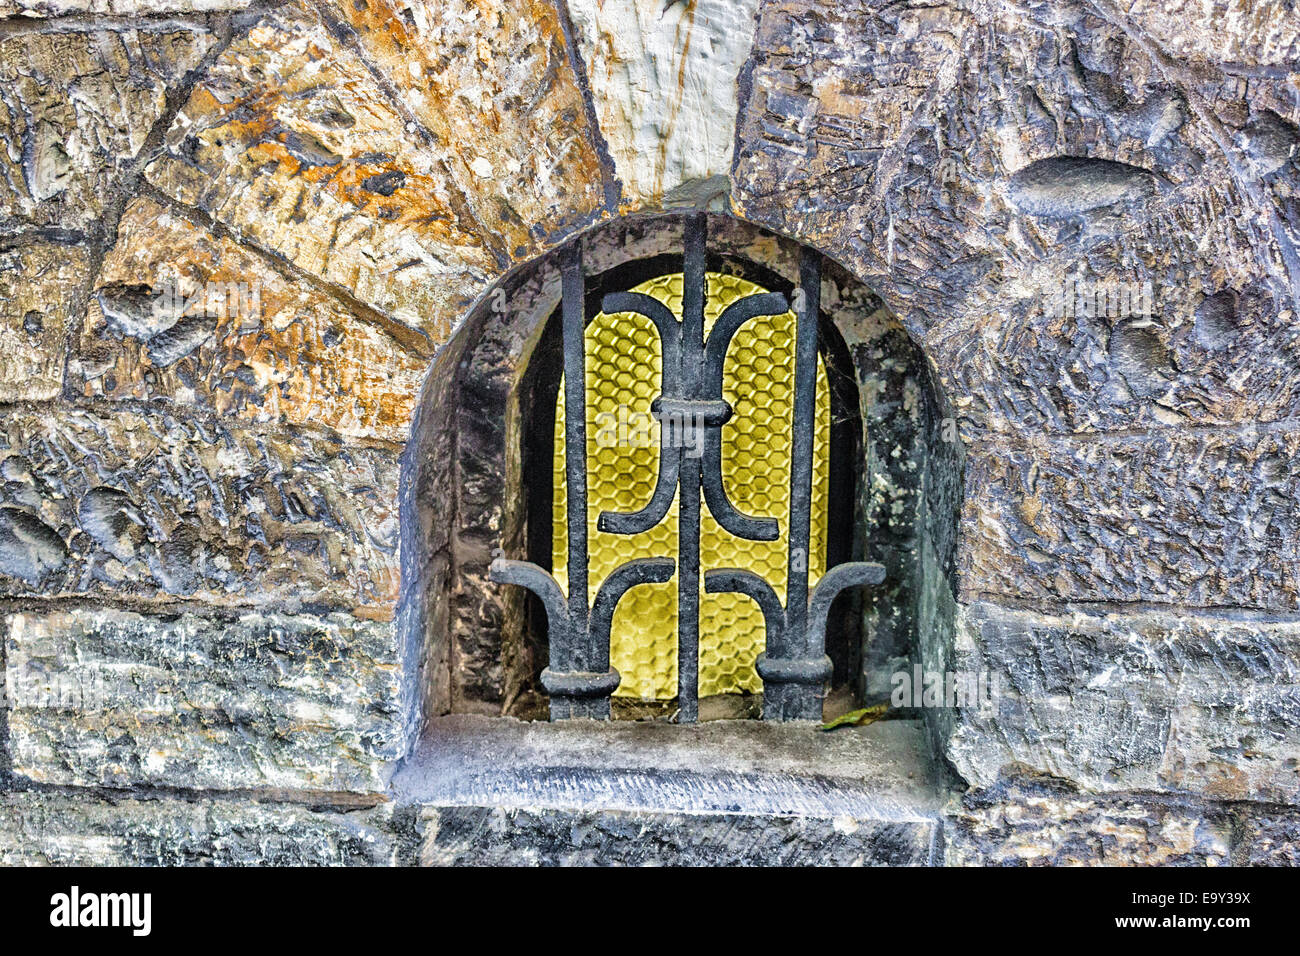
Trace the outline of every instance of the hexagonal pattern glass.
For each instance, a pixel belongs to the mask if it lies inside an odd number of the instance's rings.
[[[661,346],[651,321],[636,313],[600,314],[586,328],[590,591],[592,600],[606,577],[621,564],[638,557],[677,557],[678,502],[658,525],[638,536],[598,532],[597,519],[602,510],[635,511],[648,503],[657,480],[659,426],[649,413],[660,384]],[[702,503],[701,570],[739,566],[761,575],[785,601],[789,512],[790,424],[793,405],[795,315],[752,318],[734,335],[724,368],[724,396],[735,412],[722,431],[722,471],[726,490],[741,513],[777,518],[781,534],[776,541],[760,542],[738,538],[719,527]],[[635,587],[619,602],[611,633],[611,663],[623,677],[615,696],[654,700],[671,700],[677,693],[676,577],[668,583]],[[756,604],[743,594],[700,594],[699,695],[761,691],[762,685],[754,666],[766,640],[763,618]],[[830,428],[830,402],[825,367],[818,359],[809,571],[810,591],[825,570]],[[562,384],[557,399],[554,458],[553,563],[555,578],[567,589],[564,401]],[[706,333],[725,308],[740,297],[768,291],[740,277],[707,272]],[[683,278],[680,273],[646,281],[630,290],[652,295],[681,317]]]

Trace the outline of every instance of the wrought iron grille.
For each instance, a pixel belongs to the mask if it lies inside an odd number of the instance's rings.
[[[604,313],[637,313],[653,323],[662,347],[660,394],[651,407],[660,429],[659,469],[651,499],[635,512],[603,511],[597,519],[598,531],[626,535],[640,534],[656,526],[678,500],[678,555],[629,560],[609,574],[589,602],[584,273],[577,242],[561,252],[567,554],[567,593],[547,570],[531,562],[496,559],[491,566],[491,580],[526,587],[543,602],[550,634],[550,659],[541,680],[551,699],[551,719],[610,717],[610,698],[621,678],[610,664],[610,630],[617,605],[626,592],[637,585],[669,582],[677,572],[678,721],[698,720],[699,594],[730,592],[749,596],[763,612],[767,645],[756,666],[764,688],[763,716],[772,720],[818,719],[832,666],[825,649],[826,622],[832,601],[845,587],[880,585],[886,573],[878,563],[850,562],[831,567],[809,593],[809,553],[820,294],[820,256],[803,249],[793,307],[796,317],[786,596],[785,607],[769,582],[746,568],[719,568],[700,573],[701,501],[720,526],[740,539],[775,542],[780,536],[777,519],[743,514],[728,497],[722,474],[722,430],[734,412],[723,396],[723,367],[732,338],[745,323],[759,316],[781,316],[792,309],[784,294],[767,292],[748,295],[727,306],[705,336],[707,222],[702,214],[688,217],[685,223],[681,320],[661,301],[640,292],[615,292],[602,297]]]

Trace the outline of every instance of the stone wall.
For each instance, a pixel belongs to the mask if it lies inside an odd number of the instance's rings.
[[[491,0],[0,0],[0,483],[0,609],[6,689],[0,715],[0,862],[388,862],[414,860],[421,813],[395,799],[388,782],[427,718],[451,705],[431,639],[449,611],[430,596],[455,580],[449,515],[413,503],[455,500],[455,489],[421,487],[427,456],[452,454],[416,416],[445,390],[458,354],[445,347],[498,282],[575,235],[616,217],[707,207],[818,249],[878,295],[924,355],[939,403],[929,441],[957,444],[922,467],[931,505],[913,560],[939,582],[906,611],[922,624],[916,655],[927,668],[992,670],[1003,688],[993,712],[941,711],[929,723],[934,745],[968,790],[949,806],[943,841],[949,862],[1295,862],[1300,819],[1300,578],[1294,510],[1300,393],[1300,22],[1288,0],[890,3],[867,0],[543,0],[509,5]],[[1075,296],[1099,287],[1150,294],[1145,311]],[[202,294],[183,316],[155,305]]]

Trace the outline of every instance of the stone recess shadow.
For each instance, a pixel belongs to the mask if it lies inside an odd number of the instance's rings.
[[[419,859],[424,864],[818,864],[931,864],[936,862],[946,781],[927,757],[924,728],[916,721],[889,721],[827,734],[808,724],[719,721],[692,726],[588,721],[537,723],[455,715],[434,721],[417,752],[393,779],[395,802],[418,807]]]

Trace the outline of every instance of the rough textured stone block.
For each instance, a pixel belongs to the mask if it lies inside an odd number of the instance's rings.
[[[1231,215],[1234,200],[1221,180],[1212,179],[1188,190],[1156,219],[1129,233],[1038,265],[987,303],[987,310],[939,322],[925,342],[962,422],[964,431],[1042,431],[1064,433],[1219,424],[1230,425],[1286,420],[1300,412],[1300,337],[1291,300],[1266,267],[1278,246],[1266,235],[1246,234]]]
[[[34,240],[16,240],[0,244],[0,402],[54,400],[62,391],[67,333],[73,307],[80,301],[89,278],[89,256],[83,248]]]
[[[555,6],[545,0],[506,5],[489,0],[370,0],[328,7],[328,15],[339,17],[355,31],[366,59],[380,67],[402,103],[437,144],[460,143],[458,150],[437,149],[496,248],[515,259],[533,256],[556,239],[592,220],[607,203],[606,173],[597,152],[597,132],[591,127]]]
[[[289,431],[264,430],[123,411],[108,417],[87,411],[14,412],[0,420],[0,594],[41,596],[105,594],[151,598],[186,596],[226,605],[255,604],[271,609],[336,608],[372,618],[390,618],[398,589],[397,455],[387,450],[345,445],[336,439]]]
[[[915,336],[946,316],[966,312],[965,299],[1001,277],[1013,260],[1037,258],[1026,237],[1003,226],[1013,213],[996,188],[965,188],[975,180],[997,179],[992,169],[1004,147],[1013,170],[1024,163],[1017,138],[975,145],[994,120],[972,91],[1010,73],[1032,72],[1021,64],[1035,59],[1032,36],[1022,28],[1018,43],[999,31],[984,32],[966,12],[946,7],[794,0],[762,5],[747,82],[741,84],[732,202],[747,218],[803,239],[848,264],[880,294]],[[1034,129],[1021,121],[1021,137]],[[1014,245],[1012,256],[997,253]]]
[[[0,866],[176,866],[180,865],[291,866],[392,865],[396,846],[388,831],[391,809],[386,806],[348,812],[315,811],[288,804],[263,804],[245,800],[203,800],[192,802],[172,798],[107,800],[97,796],[17,792],[0,795]]]
[[[1277,812],[1260,811],[1244,813],[1240,821],[1234,851],[1234,864],[1242,866],[1283,866],[1300,867],[1300,814],[1293,812]]]
[[[1294,101],[1279,78],[1276,93],[1250,94],[1234,77],[1214,86],[1152,58],[1146,36],[1122,28],[1120,14],[1074,4],[1037,12],[1005,7],[958,10],[946,7],[790,0],[762,7],[748,86],[742,83],[732,201],[747,218],[806,240],[848,265],[872,287],[919,339],[940,323],[955,324],[949,350],[959,348],[966,317],[999,315],[1041,282],[1043,263],[1083,266],[1095,244],[1119,244],[1123,278],[1179,280],[1182,270],[1203,270],[1206,295],[1233,285],[1239,273],[1262,275],[1293,299],[1300,284],[1294,225],[1295,170],[1283,139],[1294,136]],[[1254,141],[1282,141],[1270,182],[1251,182],[1240,174]],[[1265,107],[1290,117],[1278,137],[1252,135]],[[1186,224],[1191,258],[1169,254]],[[1053,343],[1044,341],[1043,374],[1050,374]],[[1188,84],[1203,86],[1189,102]],[[976,396],[993,405],[996,394]]]
[[[432,865],[490,864],[725,865],[756,864],[924,864],[934,862],[939,833],[940,774],[925,756],[922,727],[915,721],[893,721],[827,734],[814,726],[731,720],[679,726],[635,722],[524,723],[505,719],[450,717],[433,721],[414,755],[393,780],[398,804],[415,807],[420,862]]]
[[[1146,434],[1074,439],[989,439],[967,450],[960,562],[962,591],[968,601],[992,595],[1018,599],[1077,601],[1144,601],[1199,607],[1238,607],[1293,610],[1300,606],[1300,531],[1293,502],[1300,496],[1300,475],[1293,466],[1300,448],[1300,433],[1288,426],[1231,430],[1160,430]]]
[[[1224,812],[1163,802],[1155,798],[1132,796],[1102,800],[1023,782],[1000,790],[970,793],[945,810],[945,865],[1034,865],[1211,866],[1230,864],[1231,821]]]
[[[260,613],[221,618],[187,612],[160,618],[109,609],[11,613],[6,620],[6,697],[9,709],[9,740],[14,772],[35,782],[114,787],[148,785],[202,789],[382,790],[390,769],[405,752],[402,676],[392,624],[361,622],[338,613],[320,619]]]
[[[872,182],[877,176],[888,177],[894,168],[880,166],[882,160],[899,161],[895,152],[910,123],[922,117],[934,89],[954,86],[963,37],[970,24],[967,14],[957,9],[858,2],[821,2],[817,0],[780,0],[761,4],[748,73],[740,92],[741,110],[738,122],[737,190],[745,203],[761,206],[793,188],[810,190],[838,206],[877,200],[889,181]],[[854,193],[832,199],[835,185],[850,187]],[[845,216],[841,223],[847,232],[858,227],[856,217]]]
[[[1300,60],[1300,26],[1293,7],[1284,0],[1134,0],[1119,8],[1129,21],[1154,41],[1169,55],[1180,59],[1195,56],[1217,63],[1243,63],[1293,65]]]
[[[461,366],[514,338],[524,356],[534,329],[515,312],[440,349],[493,279],[604,216],[706,204],[809,244],[865,282],[926,353],[905,371],[883,371],[910,353],[869,332],[847,337],[868,398],[865,536],[915,588],[883,596],[867,686],[878,689],[908,650],[896,636],[916,634],[924,661],[1001,676],[993,711],[938,709],[925,715],[952,765],[977,785],[946,817],[948,862],[1296,863],[1300,745],[1300,530],[1295,519],[1300,291],[1300,25],[1291,0],[1071,0],[1033,5],[866,0],[529,0],[293,0],[249,6],[246,0],[0,0],[0,300],[0,598],[9,632],[0,723],[0,792],[24,776],[61,785],[278,788],[380,789],[424,693],[432,709],[522,707],[535,659],[493,643],[502,602],[478,595],[492,549],[524,539],[507,487],[519,465],[514,425],[488,437],[523,365]],[[392,783],[400,809],[325,812],[272,803],[7,793],[0,799],[0,862],[919,862],[936,853],[945,781],[911,720],[823,736],[811,728],[468,725],[446,720]],[[160,323],[151,306],[173,271],[181,289],[257,278],[257,322],[197,310]],[[1072,280],[1153,287],[1151,313],[1052,314],[1048,305]],[[396,456],[425,364],[437,355],[446,374],[425,396],[434,434],[416,437],[402,477]],[[398,493],[406,503],[403,619],[398,639]],[[646,243],[620,224],[626,248],[588,251],[595,269]],[[745,256],[772,267],[787,243],[764,237]],[[101,275],[81,250],[108,254]]]
[[[1153,611],[1047,613],[977,604],[959,611],[955,650],[945,669],[994,674],[998,691],[990,708],[957,710],[946,723],[943,747],[947,759],[975,787],[991,787],[1000,776],[1022,770],[1053,776],[1092,792],[1135,790],[1192,792],[1209,798],[1298,803],[1300,795],[1300,623],[1199,616]]]
[[[277,253],[302,270],[336,284],[426,338],[429,351],[447,340],[454,318],[505,261],[505,250],[492,247],[492,229],[485,227],[441,157],[444,150],[422,142],[365,62],[312,14],[291,3],[265,15],[229,45],[200,80],[166,136],[166,153],[149,166],[146,177],[173,198],[206,211],[256,244]]]
[[[823,866],[928,865],[935,827],[859,820],[718,813],[714,814],[556,808],[436,807],[422,810],[417,827],[423,838],[418,859],[424,866],[564,866],[587,865],[626,866]]]
[[[576,0],[568,3],[580,53],[586,68],[601,129],[623,187],[624,205],[667,203],[702,204],[726,191],[734,141],[738,80],[754,31],[757,0],[701,0],[693,3],[664,5],[656,0]]]
[[[0,0],[0,17],[18,16],[33,17],[56,17],[81,14],[95,14],[117,16],[140,16],[170,13],[198,13],[241,10],[249,6],[252,0]]]
[[[326,426],[348,436],[405,442],[428,359],[406,348],[363,310],[355,310],[304,282],[287,280],[270,262],[149,199],[133,201],[118,227],[118,242],[101,267],[71,369],[72,384],[88,396],[121,399],[165,400],[247,420]]]
[[[200,27],[192,31],[148,32],[143,30],[12,34],[0,39],[0,137],[8,143],[0,158],[0,226],[13,227],[17,222],[84,230],[96,228],[120,175],[140,152],[153,126],[164,114],[166,90],[197,66],[216,38]]]

